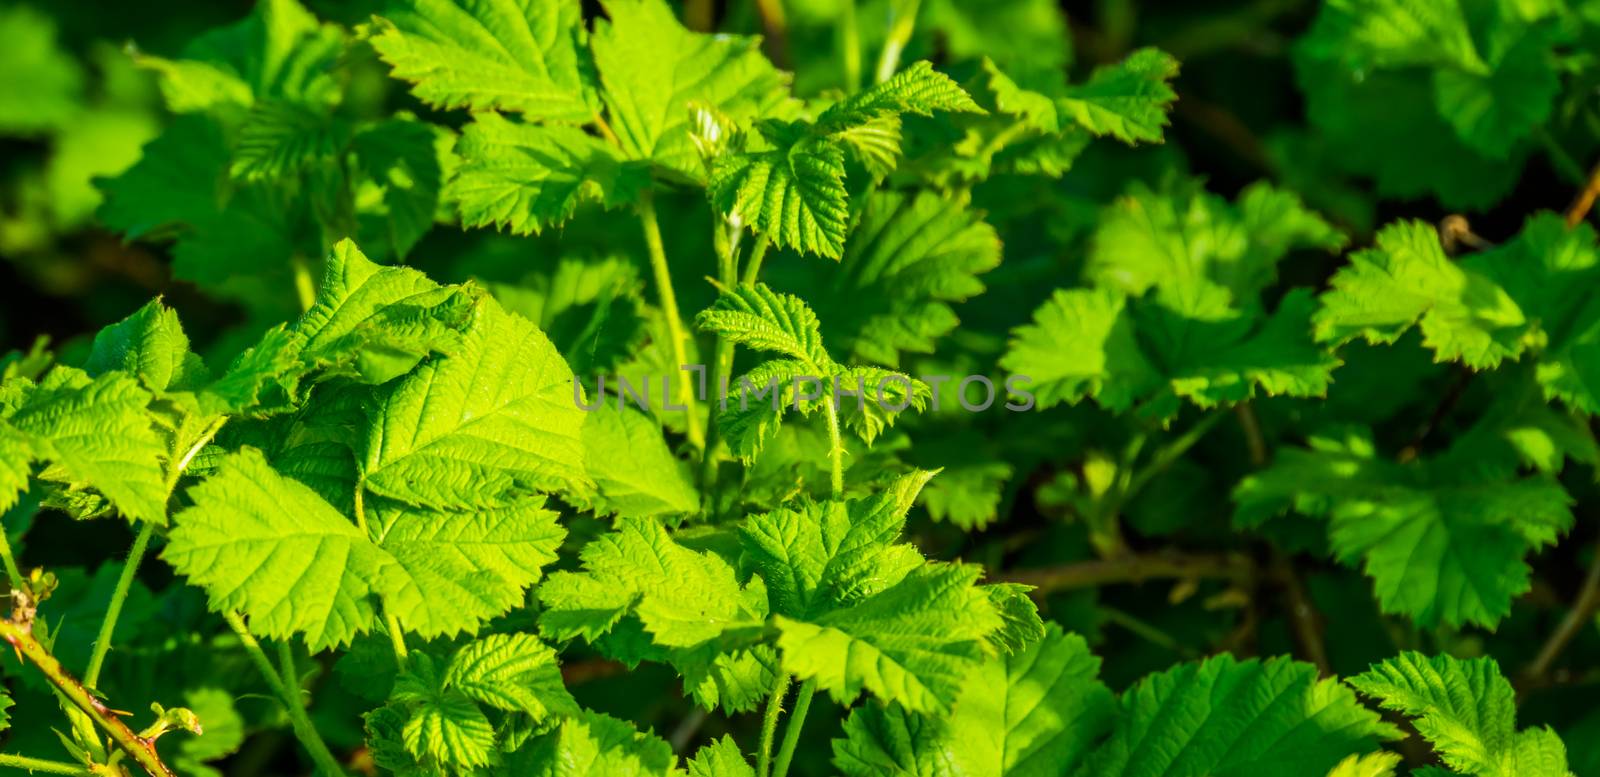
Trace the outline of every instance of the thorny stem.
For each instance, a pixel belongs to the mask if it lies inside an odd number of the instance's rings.
[[[33,664],[66,699],[110,736],[117,746],[153,777],[175,777],[175,773],[162,761],[151,740],[141,737],[124,723],[115,713],[91,693],[87,687],[65,669],[32,634],[32,622],[0,619],[0,637],[11,644],[24,659]]]
[[[904,4],[903,12],[894,16],[888,36],[882,48],[875,76],[876,83],[881,83],[890,79],[898,69],[901,56],[905,46],[913,32],[921,0],[910,0]]]
[[[66,775],[79,775],[93,777],[94,772],[78,764],[46,760],[17,755],[0,754],[0,767],[6,767],[39,773]]]
[[[1581,587],[1572,607],[1538,652],[1534,660],[1528,664],[1523,673],[1526,683],[1532,687],[1543,682],[1557,659],[1570,642],[1586,627],[1591,623],[1597,610],[1600,610],[1600,547],[1597,547]]]
[[[308,716],[297,687],[291,691],[284,679],[273,666],[264,650],[237,613],[225,612],[224,617],[240,640],[247,654],[271,689],[283,703],[296,736],[308,753],[320,774],[343,775],[345,771],[328,748]]]
[[[757,777],[769,777],[771,768],[772,748],[776,733],[778,719],[781,715],[782,705],[792,679],[788,673],[780,673],[771,693],[764,715],[757,757]]]
[[[639,215],[648,251],[663,315],[666,321],[674,363],[677,367],[679,390],[683,396],[687,425],[687,436],[691,445],[700,450],[705,450],[704,429],[699,425],[695,392],[689,373],[681,367],[687,366],[686,334],[684,330],[664,251],[652,193],[646,190],[639,203]]]
[[[785,777],[791,762],[817,686],[815,678],[805,681],[799,690],[794,708],[786,725],[784,738],[773,769],[772,777]]]
[[[1576,196],[1566,212],[1565,217],[1566,223],[1569,228],[1575,227],[1585,219],[1600,194],[1600,163],[1597,163],[1590,173],[1583,188]]]
[[[154,523],[145,522],[137,534],[104,615],[83,679],[84,684],[90,687],[96,686],[113,639],[115,628],[155,529]],[[224,415],[213,421],[174,464],[167,476],[166,489],[167,498],[170,499],[182,474],[193,459],[215,436],[228,420]]]
[[[1253,570],[1250,560],[1243,556],[1148,554],[1082,561],[1051,567],[1020,570],[999,576],[1000,581],[1033,585],[1035,595],[1122,583],[1137,583],[1152,579],[1224,579],[1238,581],[1248,580]]]

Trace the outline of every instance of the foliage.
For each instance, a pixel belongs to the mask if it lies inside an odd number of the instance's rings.
[[[1600,561],[1588,548],[1600,455],[1600,239],[1591,223],[1600,177],[1580,162],[1599,154],[1600,14],[1584,3],[1339,0],[1192,7],[1105,1],[1069,17],[1051,0],[850,0],[745,4],[655,0],[259,0],[247,11],[157,5],[80,10],[0,1],[1,246],[9,279],[0,329],[15,347],[0,362],[0,545],[10,659],[0,661],[0,771],[71,774],[691,775],[697,777],[1044,775],[1600,775],[1593,696]]]

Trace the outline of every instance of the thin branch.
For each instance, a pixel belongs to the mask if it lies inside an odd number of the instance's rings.
[[[262,677],[283,704],[297,738],[316,766],[319,774],[342,775],[346,773],[335,756],[331,752],[307,714],[298,683],[292,689],[289,684],[295,682],[295,678],[285,678],[275,669],[258,641],[238,614],[224,611],[224,618],[235,633]]]
[[[813,697],[817,687],[817,680],[813,678],[804,683],[798,692],[794,708],[785,726],[785,734],[778,754],[773,766],[772,777],[786,777],[794,753]]]
[[[1273,576],[1282,587],[1288,603],[1288,615],[1296,638],[1306,658],[1316,666],[1320,675],[1326,677],[1332,676],[1332,669],[1325,649],[1323,622],[1320,614],[1316,609],[1289,557],[1274,548],[1272,566]]]
[[[1033,585],[1037,594],[1094,587],[1115,584],[1134,584],[1153,579],[1219,579],[1246,582],[1253,572],[1253,565],[1247,556],[1239,555],[1184,555],[1168,553],[1083,561],[1045,568],[1017,570],[998,576],[997,581]]]
[[[1592,622],[1596,612],[1600,609],[1600,547],[1597,548],[1581,587],[1572,607],[1523,672],[1526,686],[1535,687],[1544,684],[1554,663],[1571,641]]]
[[[131,729],[105,704],[75,677],[70,674],[61,664],[32,634],[31,608],[13,612],[12,619],[0,620],[0,637],[13,646],[20,657],[33,664],[62,695],[111,737],[117,746],[153,777],[176,777],[175,773],[164,763],[155,748],[153,741],[142,737]]]
[[[1566,223],[1569,228],[1576,226],[1584,220],[1600,195],[1600,163],[1597,163],[1591,171],[1583,189],[1576,196],[1566,211],[1565,216]]]
[[[94,777],[95,772],[79,764],[54,761],[23,756],[0,753],[0,766],[9,769],[19,769],[32,773],[39,773],[65,775],[79,775],[89,777]]]
[[[1251,464],[1256,468],[1264,467],[1268,460],[1268,450],[1258,418],[1250,402],[1242,402],[1234,406],[1234,411],[1246,440]]]
[[[1403,464],[1414,460],[1419,454],[1422,446],[1433,432],[1440,426],[1462,397],[1474,374],[1473,370],[1460,366],[1457,378],[1440,400],[1429,418],[1412,439],[1397,455],[1397,460]]]

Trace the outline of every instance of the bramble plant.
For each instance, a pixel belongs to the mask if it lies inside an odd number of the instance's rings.
[[[1600,154],[1595,89],[1600,16],[1585,3],[1344,0],[1172,11],[1110,0],[1072,24],[1051,0],[684,0],[381,0],[356,6],[260,0],[244,19],[94,19],[0,3],[0,128],[20,160],[0,171],[0,242],[26,301],[46,314],[7,335],[40,334],[0,360],[0,551],[7,597],[0,625],[0,772],[73,775],[683,775],[696,777],[1253,775],[1554,777],[1599,773],[1600,554],[1586,546],[1600,492],[1600,241],[1589,223],[1600,180],[1574,160]]]

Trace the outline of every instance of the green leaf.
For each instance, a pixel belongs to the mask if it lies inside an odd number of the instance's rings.
[[[817,117],[816,128],[825,133],[834,133],[865,124],[875,119],[906,114],[929,116],[936,112],[979,113],[984,112],[958,84],[947,76],[934,70],[928,61],[918,61],[886,80],[836,103]]]
[[[944,712],[954,703],[963,679],[984,657],[987,636],[1003,626],[990,598],[975,583],[982,571],[977,567],[929,563],[913,570],[883,591],[805,622],[777,615],[778,641],[784,669],[801,679],[813,679],[840,704],[850,704],[864,689],[886,702],[897,702],[911,712]]]
[[[588,412],[583,427],[586,474],[595,484],[596,497],[587,506],[598,514],[645,518],[693,513],[699,509],[699,495],[669,448],[657,423],[639,411],[601,401],[603,405]]]
[[[972,777],[1019,777],[1059,775],[1081,760],[1098,738],[1110,729],[1115,699],[1097,677],[1100,665],[1080,636],[1064,633],[1052,623],[1045,637],[1018,655],[990,660],[968,675],[947,719],[910,714],[901,706],[860,705],[853,710],[844,725],[844,738],[833,740],[834,765],[847,775],[966,775]]]
[[[1396,767],[1401,763],[1401,757],[1397,754],[1381,751],[1376,751],[1362,756],[1350,755],[1329,771],[1326,777],[1394,777]]]
[[[452,133],[407,117],[394,117],[376,123],[357,132],[350,143],[359,168],[372,184],[381,188],[381,208],[374,207],[360,215],[363,224],[362,235],[376,234],[376,244],[390,247],[394,255],[404,258],[433,225],[448,168],[453,171],[456,161],[453,150],[455,138]]]
[[[690,550],[677,543],[654,520],[624,518],[615,531],[589,543],[582,550],[583,572],[554,572],[539,590],[545,609],[540,615],[540,628],[549,637],[558,641],[580,636],[591,641],[612,630],[625,616],[635,615],[656,644],[666,647],[693,647],[717,638],[727,629],[759,623],[765,615],[764,596],[760,607],[755,607],[730,566],[715,554]]]
[[[494,634],[470,643],[457,652],[445,669],[443,682],[469,698],[497,709],[527,713],[537,724],[551,716],[577,716],[581,711],[563,684],[554,650],[530,634]]]
[[[350,521],[308,487],[276,472],[258,450],[247,448],[226,458],[213,475],[187,491],[194,504],[178,514],[163,556],[181,574],[208,592],[214,608],[244,612],[254,634],[280,640],[302,632],[312,651],[348,644],[355,635],[370,628],[375,613],[370,596],[380,590],[382,568],[393,562]]]
[[[585,379],[609,373],[637,351],[646,338],[647,317],[638,270],[631,261],[618,255],[596,260],[562,259],[552,271],[531,273],[516,283],[485,283],[505,309],[529,319],[544,330],[578,376]]]
[[[663,777],[676,773],[676,756],[666,741],[649,733],[638,732],[630,723],[600,713],[586,712],[581,716],[564,720],[556,730],[535,739],[512,756],[506,767],[506,774],[521,777],[586,777],[591,774],[620,777]]]
[[[143,236],[169,224],[191,224],[215,215],[219,209],[216,187],[227,173],[228,151],[218,128],[211,122],[195,117],[179,117],[160,135],[145,145],[140,160],[117,177],[97,179],[105,198],[96,215],[108,228],[124,233],[131,239]]]
[[[574,401],[573,375],[544,334],[523,318],[506,312],[490,298],[475,304],[469,326],[451,356],[426,362],[402,379],[386,384],[370,415],[372,430],[362,458],[363,486],[374,494],[424,508],[467,509],[499,504],[515,489],[586,491],[580,433],[585,414]]]
[[[420,653],[412,660],[410,668],[398,677],[392,699],[408,706],[407,718],[400,733],[406,751],[420,763],[464,770],[488,765],[497,759],[494,728],[480,708],[461,691],[450,687],[440,676],[429,656]]]
[[[848,208],[843,149],[834,140],[814,135],[804,124],[765,120],[756,126],[770,148],[755,152],[718,156],[707,185],[713,208],[769,237],[775,247],[792,247],[799,251],[838,258],[847,232]]]
[[[61,484],[75,493],[89,487],[103,496],[121,513],[131,520],[167,524],[167,491],[162,460],[167,451],[151,424],[148,407],[154,397],[125,372],[109,372],[92,379],[78,370],[57,367],[41,383],[27,392],[25,400],[8,418],[10,426],[28,437],[34,457],[51,462],[39,477]]]
[[[1313,450],[1281,449],[1270,468],[1244,479],[1235,490],[1237,524],[1251,526],[1293,506],[1300,513],[1327,517],[1334,552],[1348,563],[1360,562],[1373,581],[1382,611],[1407,615],[1427,626],[1473,623],[1492,628],[1510,611],[1512,601],[1530,587],[1527,553],[1552,542],[1572,524],[1569,496],[1550,476],[1516,477],[1516,460],[1496,474],[1473,464],[1471,451],[1459,451],[1409,467],[1378,458],[1369,440],[1354,436],[1344,440],[1313,438]]]
[[[1465,661],[1442,655],[1430,658],[1416,652],[1405,652],[1348,681],[1361,693],[1377,698],[1383,707],[1408,715],[1419,733],[1432,744],[1446,765],[1456,772],[1495,777],[1569,777],[1564,746],[1553,730],[1542,728],[1515,730],[1516,695],[1492,658],[1484,657]]]
[[[1283,658],[1241,661],[1226,653],[1200,662],[1190,662],[1141,680],[1121,696],[1119,716],[1111,736],[1073,774],[1100,777],[1143,774],[1214,776],[1277,774],[1323,775],[1348,755],[1369,752],[1379,738],[1397,738],[1398,732],[1357,701],[1353,693],[1334,679],[1318,679],[1315,667]]]
[[[555,512],[546,508],[541,497],[524,497],[499,507],[460,512],[437,512],[387,508],[383,502],[373,511],[376,522],[385,527],[378,544],[396,563],[384,569],[384,596],[387,607],[405,629],[429,638],[475,631],[484,623],[524,604],[526,589],[541,578],[541,568],[555,561],[565,533]]]
[[[175,311],[165,306],[159,296],[119,323],[103,328],[96,334],[89,355],[84,364],[85,371],[95,377],[114,370],[121,370],[134,376],[150,391],[157,393],[191,388],[206,377],[205,366],[190,349],[190,344]]]
[[[310,369],[319,369],[324,377],[352,377],[367,383],[383,383],[408,372],[430,354],[455,352],[460,347],[475,304],[460,288],[442,288],[414,268],[386,267],[371,262],[348,238],[336,244],[326,260],[324,276],[313,305],[294,325],[290,331],[304,339],[299,359]]]
[[[457,147],[463,162],[445,188],[444,197],[457,205],[464,225],[508,228],[513,234],[535,234],[550,226],[559,226],[571,218],[579,205],[590,201],[611,208],[633,201],[648,181],[648,173],[636,164],[626,162],[618,149],[574,127],[534,125],[514,122],[492,113],[480,113],[465,128]]]
[[[322,24],[296,0],[262,0],[247,17],[231,25],[211,30],[185,46],[182,61],[140,55],[136,61],[142,66],[155,71],[169,108],[175,112],[207,111],[229,118],[258,99],[278,98],[309,103],[330,104],[337,101],[340,89],[330,70],[344,49],[344,33],[336,27]]]
[[[412,82],[415,96],[438,108],[497,109],[525,113],[529,118],[575,123],[589,122],[598,108],[582,45],[583,34],[580,4],[574,0],[493,0],[464,4],[443,0],[395,0],[375,28],[372,45],[391,67],[393,77]]]
[[[793,295],[776,292],[764,284],[743,285],[725,290],[711,307],[697,315],[696,322],[701,329],[715,332],[730,342],[763,351],[777,352],[817,369],[832,362],[822,344],[820,325],[815,314],[805,301]]]
[[[604,4],[609,20],[596,21],[592,46],[611,125],[625,155],[630,159],[647,160],[696,182],[705,180],[706,170],[691,134],[691,105],[709,106],[727,120],[743,126],[758,118],[790,115],[796,112],[788,95],[789,76],[775,68],[760,52],[759,38],[724,34],[709,35],[687,31],[678,21],[672,9],[662,0],[611,0]]]
[[[1063,97],[1057,101],[1057,110],[1097,136],[1110,135],[1125,143],[1161,142],[1163,128],[1168,124],[1167,113],[1177,96],[1168,83],[1178,74],[1178,61],[1167,54],[1151,47],[1135,51],[1120,63],[1097,68],[1084,85],[1067,87]]]
[[[1547,213],[1532,216],[1514,240],[1455,262],[1445,256],[1434,228],[1414,221],[1391,225],[1379,233],[1376,247],[1351,254],[1351,264],[1337,272],[1316,316],[1318,338],[1339,344],[1359,336],[1377,343],[1392,342],[1414,325],[1421,329],[1424,341],[1440,360],[1459,361],[1478,370],[1534,353],[1538,376],[1547,398],[1559,399],[1587,415],[1600,412],[1600,396],[1591,388],[1600,377],[1600,304],[1583,291],[1600,280],[1600,255],[1594,230],[1585,224],[1569,231],[1559,216]]]
[[[709,744],[700,748],[687,763],[689,777],[756,777],[756,771],[749,763],[732,737],[727,734]]]
[[[1343,235],[1302,204],[1298,196],[1263,183],[1251,184],[1232,204],[1203,190],[1198,180],[1171,180],[1158,191],[1137,183],[1101,213],[1085,275],[1092,283],[1138,295],[1157,287],[1192,287],[1204,280],[1227,288],[1237,305],[1246,305],[1277,280],[1277,265],[1294,249],[1338,250],[1346,243]],[[1200,296],[1204,291],[1186,289],[1185,296]]]
[[[823,274],[808,266],[785,265],[770,268],[780,280],[774,282],[808,300],[828,324],[831,342],[844,354],[893,367],[900,364],[902,353],[933,353],[937,341],[961,324],[953,305],[985,292],[979,276],[1000,265],[1000,240],[982,216],[960,201],[943,198],[932,192],[902,193],[880,192],[870,196],[845,244],[838,271]]]
[[[274,99],[257,101],[240,128],[234,146],[230,172],[233,177],[250,181],[287,179],[312,167],[334,162],[348,145],[348,129],[319,107],[291,101]]]

